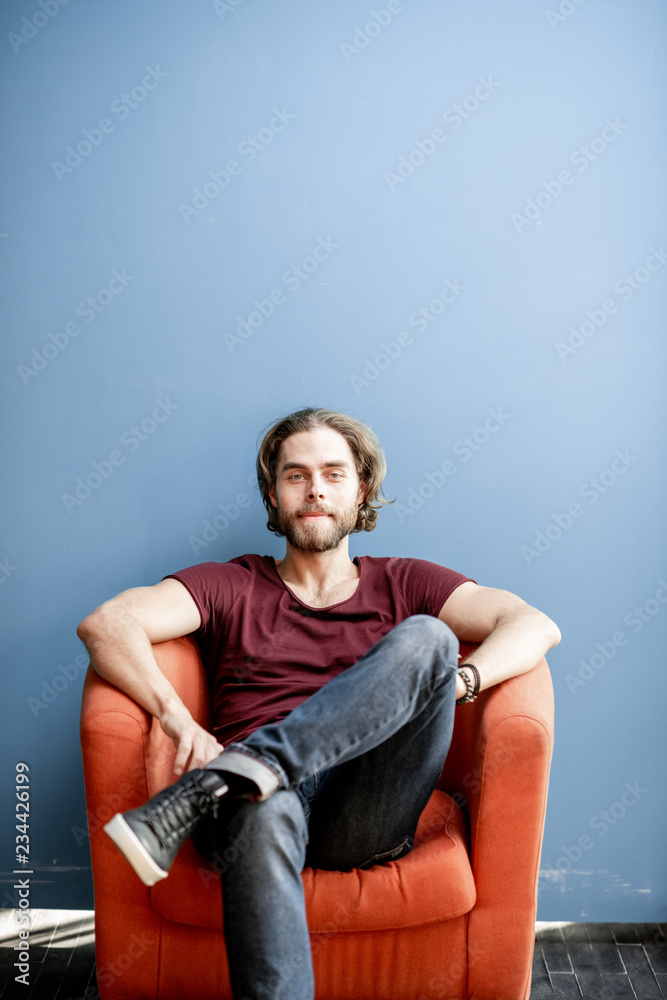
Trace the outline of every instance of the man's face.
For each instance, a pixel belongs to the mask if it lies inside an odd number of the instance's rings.
[[[275,487],[270,490],[271,503],[277,509],[279,528],[294,548],[309,552],[323,552],[335,549],[356,525],[359,506],[363,499],[363,485],[359,481],[351,449],[343,436],[330,427],[319,427],[312,431],[295,433],[282,443],[278,456]]]

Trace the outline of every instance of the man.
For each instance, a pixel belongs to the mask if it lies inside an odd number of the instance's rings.
[[[283,560],[253,555],[184,569],[154,586],[126,591],[94,611],[78,628],[96,670],[153,714],[176,746],[175,773],[182,777],[139,809],[115,816],[105,829],[147,886],[164,877],[183,843],[191,833],[199,850],[211,858],[222,855],[230,842],[245,845],[223,874],[224,922],[233,991],[236,999],[311,1000],[314,991],[301,879],[303,865],[338,870],[366,867],[400,857],[411,849],[417,822],[436,784],[449,749],[456,702],[473,700],[479,690],[531,669],[561,637],[549,617],[505,591],[482,587],[463,575],[425,560],[348,556],[349,533],[373,529],[383,502],[384,455],[373,431],[344,414],[309,407],[281,419],[264,435],[256,470],[270,530],[287,538]],[[194,634],[210,677],[213,705],[213,734],[198,726],[156,664],[150,644],[186,634]],[[458,663],[458,639],[480,643],[471,662]]]

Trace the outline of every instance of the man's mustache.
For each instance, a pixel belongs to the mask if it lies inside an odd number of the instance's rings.
[[[335,511],[320,505],[315,506],[304,506],[298,509],[294,512],[296,516],[301,516],[307,514],[328,514],[335,517]]]

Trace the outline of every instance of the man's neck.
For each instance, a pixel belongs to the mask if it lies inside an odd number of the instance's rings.
[[[359,579],[359,568],[349,557],[348,540],[346,536],[335,550],[324,552],[309,552],[296,548],[287,542],[285,558],[276,563],[276,570],[287,585],[298,592],[314,595],[323,595],[329,593],[338,586]]]

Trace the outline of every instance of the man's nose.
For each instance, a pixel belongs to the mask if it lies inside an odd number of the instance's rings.
[[[309,484],[308,493],[308,498],[324,497],[324,483],[316,477],[314,477]]]

